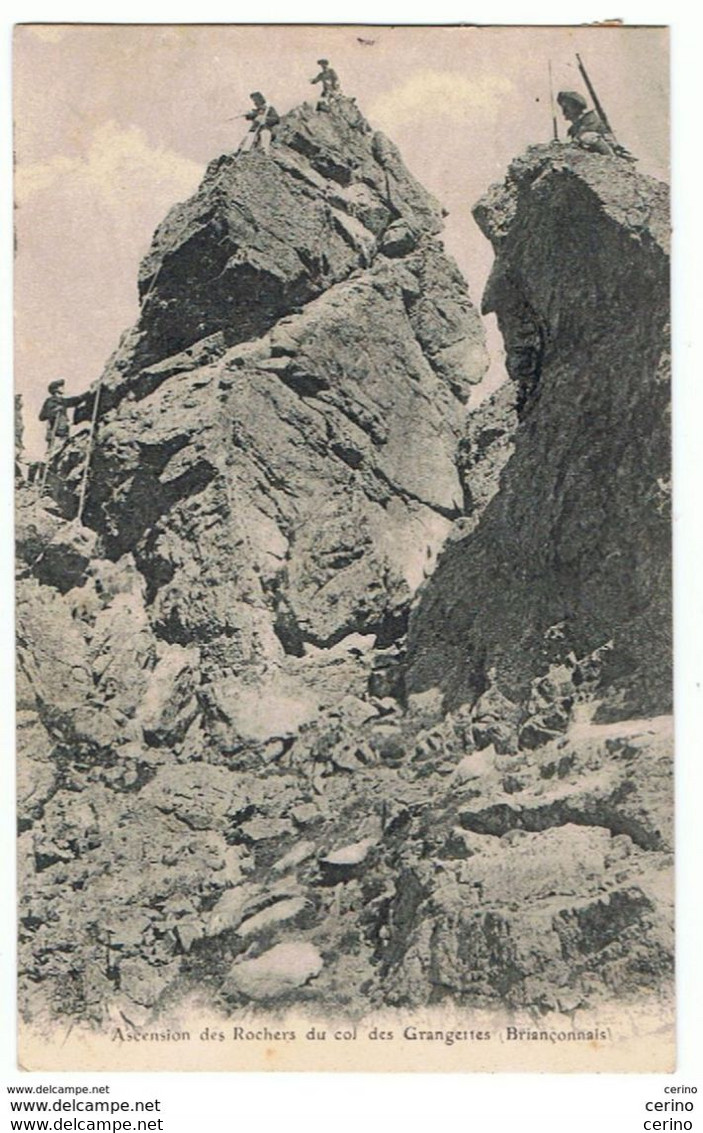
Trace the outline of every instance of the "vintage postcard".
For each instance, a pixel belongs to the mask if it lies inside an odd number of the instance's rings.
[[[668,32],[662,27],[161,26],[25,24],[15,29],[17,715],[20,1064],[27,1070],[210,1070],[665,1071],[674,1069],[669,297]]]

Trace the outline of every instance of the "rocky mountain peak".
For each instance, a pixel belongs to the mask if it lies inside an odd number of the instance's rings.
[[[370,129],[351,99],[294,108],[277,126],[269,148],[225,154],[210,163],[198,191],[165,217],[139,270],[140,313],[101,375],[83,524],[74,521],[89,433],[87,422],[64,443],[47,485],[50,509],[24,486],[18,511],[18,688],[23,1012],[30,1023],[64,1017],[100,1032],[113,1017],[138,1030],[195,998],[216,1018],[270,1008],[357,1019],[381,1009],[454,1005],[570,1022],[614,999],[653,995],[657,1025],[670,982],[670,672],[665,190],[620,160],[561,146],[533,148],[476,205],[476,218],[495,248],[495,263],[483,301],[503,332],[509,381],[467,418],[467,395],[488,366],[483,329],[462,276],[441,245],[442,209],[411,176],[391,141]]]
[[[136,326],[126,334],[101,379],[98,423],[85,516],[114,560],[130,552],[145,579],[151,622],[168,642],[199,646],[216,670],[232,671],[246,684],[260,664],[274,672],[286,657],[303,655],[307,646],[330,648],[350,634],[371,634],[386,645],[403,632],[410,600],[462,505],[463,493],[455,458],[470,386],[481,379],[487,364],[482,327],[465,282],[439,242],[441,208],[408,172],[392,142],[369,128],[352,99],[340,98],[326,108],[304,104],[281,119],[269,148],[226,154],[211,162],[195,195],[169,212],[140,268],[141,311]],[[61,489],[68,510],[79,483],[85,438],[78,435],[62,454]]]
[[[409,254],[424,237],[436,236],[442,228],[441,208],[406,169],[396,148],[381,132],[373,132],[351,99],[341,97],[322,109],[306,103],[283,116],[268,147],[224,154],[211,162],[196,194],[173,208],[158,229],[139,270],[140,319],[120,359],[120,369],[128,373],[183,350],[205,338],[217,335],[224,347],[261,336],[282,317],[298,310],[332,286],[373,264],[377,257],[398,258]]]

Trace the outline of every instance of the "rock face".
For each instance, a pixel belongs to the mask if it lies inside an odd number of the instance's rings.
[[[486,369],[482,332],[463,280],[438,243],[442,210],[409,175],[391,142],[370,130],[350,99],[325,110],[304,106],[284,117],[269,150],[213,161],[195,197],[171,210],[140,271],[141,315],[104,372],[84,525],[73,520],[88,426],[65,444],[50,500],[21,488],[18,509],[18,727],[20,756],[20,981],[23,1018],[35,1027],[60,1016],[101,1028],[112,1015],[138,1027],[193,996],[216,1014],[286,1009],[356,1018],[381,1009],[451,1003],[573,1014],[613,999],[665,993],[671,980],[671,723],[665,712],[668,529],[660,509],[667,461],[662,352],[666,278],[659,188],[609,158],[542,150],[515,164],[505,185],[490,192],[477,211],[498,252],[486,303],[498,312],[513,380],[466,418],[467,391]],[[611,716],[641,710],[643,718],[598,723],[604,705]],[[407,611],[420,587],[406,651]]]
[[[270,151],[224,156],[210,164],[198,193],[166,217],[140,270],[141,316],[110,361],[101,385],[99,427],[85,521],[101,534],[111,559],[130,552],[146,581],[151,623],[161,639],[202,648],[204,666],[249,683],[252,675],[303,653],[307,643],[327,648],[352,633],[374,633],[381,643],[392,640],[405,623],[410,599],[463,502],[455,455],[471,384],[480,380],[487,362],[480,319],[470,303],[465,283],[438,243],[442,210],[408,173],[392,143],[369,128],[351,100],[340,100],[332,112],[303,106],[283,118]],[[65,453],[62,468],[68,490],[77,486],[83,440],[79,435]]]
[[[605,705],[616,717],[669,711],[671,703],[669,348],[667,331],[669,282],[667,187],[637,173],[623,161],[559,147],[537,147],[512,165],[504,183],[492,188],[475,209],[476,220],[495,246],[496,258],[483,306],[496,313],[505,342],[508,370],[516,388],[520,424],[512,440],[514,452],[502,475],[501,487],[475,531],[449,545],[430,583],[425,587],[410,631],[408,685],[412,691],[439,684],[451,705],[478,697],[492,667],[502,690],[512,699],[526,696],[531,678],[572,651],[577,657],[610,644],[600,684]]]
[[[457,461],[464,492],[464,509],[473,527],[498,490],[502,471],[514,451],[514,437],[517,426],[516,391],[512,382],[505,382],[470,414],[466,422],[464,434],[459,443]]]

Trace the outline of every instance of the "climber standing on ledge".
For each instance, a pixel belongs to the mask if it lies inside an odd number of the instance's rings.
[[[51,452],[56,442],[65,439],[69,433],[68,408],[75,407],[82,404],[90,395],[86,393],[73,396],[65,396],[62,391],[65,385],[64,379],[57,379],[49,383],[48,388],[49,396],[45,399],[39,414],[39,420],[46,422],[47,458],[51,457]]]
[[[48,396],[45,400],[39,414],[39,420],[46,422],[46,436],[47,450],[44,462],[37,468],[38,476],[39,495],[43,494],[51,464],[58,445],[69,436],[68,409],[83,404],[91,395],[87,393],[71,396],[64,396],[63,391],[65,383],[64,379],[56,379],[48,384]]]
[[[251,122],[249,131],[236,151],[238,155],[248,149],[252,150],[262,148],[267,152],[270,142],[273,128],[279,123],[280,117],[274,107],[267,104],[265,97],[260,91],[251,92],[250,97],[254,104],[253,108],[243,115],[245,119]],[[264,132],[266,132],[266,137],[264,140]]]
[[[334,97],[340,93],[340,85],[338,76],[334,69],[330,67],[328,59],[320,59],[316,61],[322,69],[316,77],[310,80],[311,84],[322,83],[322,96],[317,108],[327,107]]]

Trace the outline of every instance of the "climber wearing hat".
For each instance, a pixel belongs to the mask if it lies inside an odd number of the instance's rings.
[[[327,59],[320,59],[316,61],[321,68],[320,73],[314,78],[310,80],[311,84],[322,83],[322,103],[328,103],[332,98],[340,93],[340,88],[339,79],[336,72],[331,68]]]
[[[568,130],[568,138],[575,144],[586,150],[612,156],[616,152],[614,139],[611,132],[595,110],[588,110],[586,100],[578,91],[560,91],[556,98],[565,118],[571,123]]]
[[[49,451],[56,440],[63,440],[69,433],[68,408],[80,405],[88,398],[89,394],[85,393],[73,396],[65,396],[62,391],[65,385],[64,379],[56,379],[49,383],[48,390],[49,396],[45,399],[39,414],[39,420],[46,422],[47,426],[46,438]]]
[[[270,143],[273,128],[280,122],[280,117],[274,107],[267,104],[265,97],[260,91],[251,92],[250,97],[254,104],[253,108],[242,116],[251,123],[248,133],[237,150],[237,155],[247,149],[263,148],[267,150]],[[247,146],[249,135],[253,135],[249,146]],[[266,136],[264,139],[264,131],[266,131]]]

